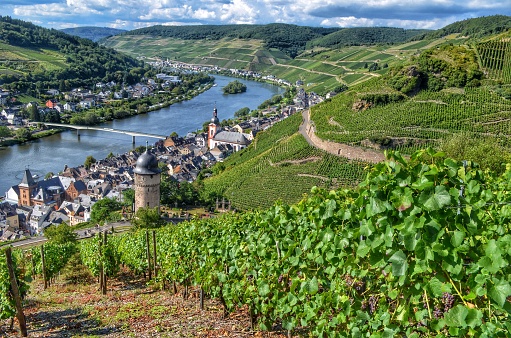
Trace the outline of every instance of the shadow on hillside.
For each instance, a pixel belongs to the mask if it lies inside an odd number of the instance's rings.
[[[51,311],[44,311],[31,314],[26,317],[29,336],[57,337],[72,337],[78,334],[83,335],[102,336],[114,333],[119,332],[119,329],[114,327],[99,327],[99,322],[95,319],[89,317],[82,312],[81,308],[70,309]]]

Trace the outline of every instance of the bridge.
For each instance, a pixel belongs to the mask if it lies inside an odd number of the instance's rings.
[[[90,126],[76,125],[63,124],[59,123],[54,123],[38,122],[47,126],[75,129],[77,130],[77,135],[80,136],[80,130],[92,130],[110,132],[114,133],[118,133],[132,136],[132,143],[135,144],[135,137],[138,136],[152,138],[160,139],[164,139],[168,136],[164,135],[160,135],[133,131],[116,129],[112,128],[107,128]]]

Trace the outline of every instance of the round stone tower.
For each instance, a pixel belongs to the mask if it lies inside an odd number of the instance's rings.
[[[159,211],[160,201],[160,173],[161,171],[158,167],[158,161],[155,155],[146,150],[137,160],[134,171],[135,191],[135,198],[134,213],[141,207],[148,208],[153,208],[158,207]]]

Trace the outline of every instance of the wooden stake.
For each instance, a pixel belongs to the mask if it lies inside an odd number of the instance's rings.
[[[204,310],[204,291],[202,287],[200,289],[200,310]]]
[[[150,231],[146,230],[146,250],[147,256],[148,270],[149,280],[153,279],[152,278],[151,260],[150,249],[149,232]]]
[[[5,251],[6,259],[10,278],[11,290],[15,301],[16,311],[16,315],[18,319],[20,327],[21,335],[26,338],[28,334],[27,331],[26,322],[22,307],[20,294],[15,274],[12,260],[11,249],[9,246]]]
[[[44,288],[45,290],[48,286],[46,275],[45,259],[44,254],[44,245],[41,245],[40,252],[41,250],[41,256],[42,268],[42,272],[44,283]]]
[[[102,293],[103,290],[104,274],[102,259],[102,244],[103,240],[101,232],[99,234],[98,232],[99,245],[98,243],[99,255],[99,282],[100,292]]]
[[[157,263],[156,238],[156,233],[153,229],[152,233],[153,245],[153,260],[154,266],[153,264],[154,272],[154,277],[157,277]]]
[[[102,292],[103,295],[106,295],[107,291],[107,274],[105,270],[104,271],[104,266],[102,267],[103,273]],[[107,241],[107,230],[104,231],[103,245],[106,249]]]

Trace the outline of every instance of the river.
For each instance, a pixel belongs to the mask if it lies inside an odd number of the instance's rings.
[[[0,149],[0,192],[1,196],[12,186],[20,182],[25,168],[29,167],[33,175],[43,177],[49,172],[57,173],[63,170],[65,165],[75,167],[84,163],[86,156],[91,155],[98,160],[104,158],[111,152],[115,154],[121,154],[133,149],[131,136],[127,135],[97,131],[89,131],[81,130],[79,139],[74,131],[67,131],[28,143]],[[235,79],[230,77],[215,75],[215,82],[216,86],[190,100],[181,102],[159,110],[125,119],[112,121],[98,125],[103,127],[165,135],[169,135],[175,131],[181,136],[202,128],[203,123],[211,119],[215,104],[218,111],[218,116],[220,120],[232,118],[236,111],[244,107],[255,109],[264,101],[277,94],[281,94],[284,90],[280,87],[260,82],[236,79],[247,86],[247,92],[239,94],[223,95],[222,88]],[[136,146],[155,143],[156,139],[136,137]]]

